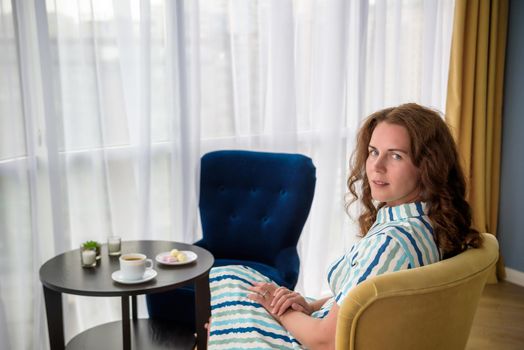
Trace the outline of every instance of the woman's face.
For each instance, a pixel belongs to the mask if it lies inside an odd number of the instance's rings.
[[[368,147],[368,157],[366,163],[366,173],[370,185],[372,198],[377,201],[386,203],[387,206],[393,206],[416,201],[420,193],[419,182],[419,171],[412,162],[411,155],[411,141],[407,130],[402,126],[385,122],[380,122],[375,128],[372,134]]]

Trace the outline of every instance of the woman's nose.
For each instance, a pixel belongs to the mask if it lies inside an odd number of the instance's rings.
[[[373,169],[378,172],[383,172],[386,170],[385,163],[386,159],[384,158],[386,157],[378,156],[375,160],[373,164]]]

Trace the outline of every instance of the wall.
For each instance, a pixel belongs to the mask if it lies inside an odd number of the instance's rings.
[[[506,266],[513,271],[508,271],[508,280],[512,281],[512,277],[524,282],[524,223],[523,219],[524,215],[524,64],[524,20],[524,1],[510,0],[510,6],[504,89],[503,127],[502,134],[501,194],[498,233],[501,250]]]

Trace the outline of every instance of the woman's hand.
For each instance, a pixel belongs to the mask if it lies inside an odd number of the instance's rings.
[[[272,313],[280,316],[289,308],[310,315],[313,311],[310,305],[303,296],[296,292],[281,286],[276,289],[273,295],[273,299],[271,303]]]
[[[330,298],[324,298],[308,304],[302,296],[285,288],[279,287],[272,283],[264,283],[256,282],[248,288],[252,293],[248,294],[248,298],[259,303],[289,332],[302,344],[307,348],[322,348],[334,349],[335,334],[339,307],[335,302],[325,318],[314,318],[309,315],[311,311],[318,310],[314,308]],[[289,312],[290,309],[303,312]]]
[[[271,283],[255,282],[247,289],[254,293],[248,294],[248,298],[257,302],[263,306],[271,314],[271,303],[273,299],[273,294],[277,287],[277,286]]]
[[[277,287],[273,284],[269,283],[265,283],[255,282],[253,286],[248,289],[255,293],[247,295],[250,299],[258,302],[277,319],[287,310],[290,308],[297,311],[310,315],[312,311],[307,301],[298,293],[291,291],[284,287]]]

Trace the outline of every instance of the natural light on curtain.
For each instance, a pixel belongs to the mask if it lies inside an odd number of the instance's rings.
[[[19,1],[0,0],[0,261],[0,349],[47,349],[45,319],[38,269],[51,256],[75,248],[86,239],[105,241],[108,234],[120,234],[124,240],[146,238],[193,242],[200,234],[197,211],[199,158],[206,151],[229,148],[304,153],[312,158],[317,168],[317,185],[313,206],[300,242],[301,274],[297,289],[312,297],[326,292],[325,271],[330,261],[356,240],[356,227],[344,212],[345,178],[356,129],[364,116],[382,107],[413,101],[444,110],[454,1],[427,1],[263,0],[255,1],[75,0]],[[83,329],[119,318],[118,299],[64,297],[66,341]],[[142,302],[139,315],[147,317]]]

